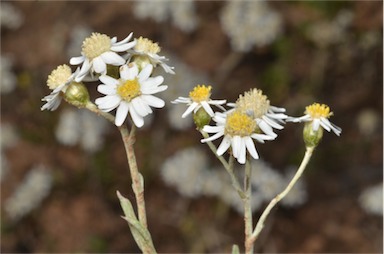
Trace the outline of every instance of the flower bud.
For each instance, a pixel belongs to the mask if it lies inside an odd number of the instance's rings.
[[[146,65],[151,64],[151,62],[148,56],[144,55],[136,55],[132,57],[132,61],[130,62],[134,62],[138,67],[140,72]]]
[[[303,134],[303,138],[305,143],[307,147],[316,147],[322,138],[323,134],[323,129],[324,128],[320,127],[316,130],[317,131],[313,130],[312,122],[307,122],[304,127]]]
[[[65,91],[64,98],[67,102],[77,107],[85,107],[89,100],[90,99],[89,94],[87,89],[83,83],[72,82]]]
[[[196,125],[199,130],[203,128],[205,125],[209,124],[210,120],[211,120],[211,116],[205,111],[203,107],[201,107],[197,112],[193,114],[193,119]]]

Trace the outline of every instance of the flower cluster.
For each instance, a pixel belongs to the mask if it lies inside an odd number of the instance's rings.
[[[223,137],[223,138],[217,150],[217,155],[221,156],[230,149],[230,153],[241,164],[245,164],[248,152],[253,159],[260,159],[255,147],[254,140],[263,143],[267,140],[274,140],[277,136],[274,129],[282,130],[286,121],[299,122],[304,121],[308,122],[304,130],[304,139],[308,147],[316,145],[322,136],[322,128],[328,131],[333,131],[336,135],[340,135],[341,129],[333,124],[328,119],[332,114],[328,106],[322,105],[316,103],[306,108],[306,115],[298,118],[288,117],[285,113],[285,109],[280,107],[272,106],[267,97],[258,89],[252,89],[239,97],[235,103],[226,103],[231,109],[225,110],[222,105],[227,101],[223,100],[211,100],[211,86],[202,85],[198,85],[189,93],[189,97],[180,97],[172,103],[183,103],[187,104],[188,108],[182,115],[183,118],[193,113],[195,124],[203,133],[210,133],[214,135],[203,138],[201,142],[210,142]],[[223,112],[214,112],[210,105],[218,107]],[[217,124],[214,126],[209,125],[211,118]],[[308,126],[310,126],[308,135]]]
[[[92,81],[101,81],[97,89],[103,96],[95,100],[97,107],[104,112],[109,112],[116,109],[116,113],[115,122],[116,126],[121,126],[125,121],[129,113],[134,124],[138,127],[144,126],[144,117],[152,113],[151,107],[158,108],[164,107],[165,101],[153,95],[168,89],[166,85],[162,85],[164,78],[161,76],[152,76],[154,68],[159,65],[168,73],[174,74],[173,67],[168,66],[165,62],[167,58],[158,54],[161,50],[157,43],[142,37],[132,40],[133,33],[130,33],[126,38],[118,42],[116,37],[110,38],[107,34],[93,33],[89,37],[84,40],[81,49],[81,55],[77,57],[72,57],[69,61],[71,65],[80,65],[73,73],[71,67],[65,64],[59,66],[48,76],[47,85],[52,91],[48,96],[43,97],[44,104],[41,109],[56,110],[60,104],[63,98],[69,103],[81,108],[91,104],[87,88],[84,83]]]

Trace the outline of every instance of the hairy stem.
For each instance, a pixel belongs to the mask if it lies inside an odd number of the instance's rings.
[[[245,232],[245,253],[249,254],[253,253],[254,245],[249,239],[251,238],[253,225],[252,217],[251,200],[252,191],[251,186],[250,180],[251,178],[251,166],[249,160],[247,159],[246,161],[244,179],[244,189],[245,197],[243,198],[244,210]]]
[[[300,166],[292,179],[284,190],[280,193],[273,199],[271,201],[263,212],[257,223],[255,228],[251,236],[248,240],[248,244],[252,244],[252,246],[257,239],[264,226],[264,223],[272,208],[282,199],[286,196],[301,176],[305,169],[312,155],[313,151],[315,147],[306,147],[306,152]]]

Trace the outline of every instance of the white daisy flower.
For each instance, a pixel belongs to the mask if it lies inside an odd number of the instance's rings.
[[[47,86],[53,91],[48,95],[41,100],[47,102],[41,108],[41,110],[45,110],[45,109],[53,111],[57,109],[60,104],[64,94],[68,87],[74,80],[76,76],[79,72],[79,67],[73,74],[69,66],[64,64],[59,66],[54,70],[51,73],[48,77]]]
[[[69,60],[71,65],[78,65],[82,63],[81,69],[79,73],[76,78],[77,83],[82,80],[89,74],[90,74],[92,78],[94,73],[105,75],[107,71],[107,64],[118,66],[122,65],[127,61],[115,52],[122,52],[126,51],[130,49],[136,45],[135,41],[128,42],[134,33],[130,33],[123,41],[118,42],[116,37],[111,38],[104,34],[96,33],[92,33],[92,35],[84,40],[82,48],[81,56],[77,57],[73,57]]]
[[[330,122],[327,118],[328,118],[333,115],[333,112],[330,112],[330,108],[326,105],[324,104],[314,103],[313,105],[307,106],[305,111],[305,115],[297,118],[293,117],[288,118],[287,121],[296,122],[311,122],[313,131],[318,131],[319,127],[321,126],[321,127],[329,132],[332,131],[338,136],[340,136],[342,129],[339,127]]]
[[[226,102],[226,100],[210,100],[212,86],[198,85],[189,93],[189,97],[181,97],[171,102],[176,104],[179,103],[184,103],[188,105],[188,106],[187,110],[183,113],[182,118],[184,118],[193,112],[196,113],[202,106],[206,112],[212,117],[214,116],[214,113],[210,105],[214,105],[218,107],[223,110],[224,110],[224,108],[220,106]]]
[[[135,40],[135,45],[133,49],[127,50],[131,57],[128,61],[134,62],[142,69],[148,64],[152,64],[155,68],[159,64],[163,68],[165,72],[172,74],[176,74],[173,70],[174,68],[167,65],[164,61],[169,60],[164,56],[157,55],[161,49],[158,44],[153,42],[153,41],[146,38],[141,37]]]
[[[233,155],[240,164],[244,164],[246,160],[246,152],[247,150],[254,159],[258,159],[259,157],[252,139],[254,139],[260,143],[264,143],[264,140],[272,140],[275,138],[268,135],[256,133],[257,125],[255,121],[248,115],[236,110],[229,113],[215,113],[213,120],[216,122],[217,126],[212,126],[206,125],[203,129],[204,132],[211,133],[216,133],[208,138],[201,140],[203,142],[212,141],[224,136],[222,141],[217,150],[217,155],[221,156],[231,146]]]
[[[152,112],[151,106],[157,108],[163,108],[166,102],[152,95],[156,93],[161,92],[167,89],[167,85],[161,85],[165,79],[162,76],[150,77],[153,69],[153,65],[147,65],[139,74],[139,69],[135,63],[131,63],[128,65],[124,65],[120,67],[120,78],[118,80],[106,75],[102,75],[98,78],[104,84],[100,84],[97,89],[101,93],[107,96],[99,98],[95,101],[99,108],[105,112],[109,112],[116,108],[117,108],[115,121],[116,126],[121,126],[125,120],[129,112],[134,123],[137,127],[141,127],[145,124],[143,118]]]
[[[261,90],[257,89],[251,89],[250,91],[245,93],[244,95],[240,95],[238,100],[234,103],[228,103],[228,106],[233,106],[237,110],[248,115],[255,120],[258,126],[265,134],[275,138],[278,136],[272,129],[276,129],[280,130],[284,128],[284,120],[289,117],[283,113],[287,110],[280,107],[271,106],[267,96],[263,95]]]

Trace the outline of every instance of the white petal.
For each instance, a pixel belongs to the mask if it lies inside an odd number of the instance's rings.
[[[212,141],[217,139],[224,135],[224,130],[221,131],[212,136],[205,139],[202,139],[201,142],[204,143],[208,141]]]
[[[126,74],[125,73],[126,78],[124,77],[125,80],[132,80],[136,78],[137,78],[139,72],[138,68],[136,64],[134,64],[130,67],[126,65],[122,66],[122,67],[127,69]]]
[[[119,42],[113,43],[113,45],[119,45],[127,43],[131,38],[133,36],[133,32],[131,32],[126,38]]]
[[[141,116],[140,117],[134,109],[133,107],[130,107],[129,111],[132,119],[135,125],[139,128],[143,126],[144,124],[144,120]]]
[[[275,138],[276,137],[272,137],[268,135],[262,134],[253,134],[250,136],[259,142],[262,143],[264,143],[264,140],[274,140]]]
[[[256,121],[261,130],[266,134],[272,137],[276,137],[278,135],[274,133],[273,130],[264,120],[260,119],[256,119]]]
[[[108,95],[116,94],[116,88],[111,86],[104,85],[100,85],[97,87],[97,91],[103,94]]]
[[[254,144],[252,139],[249,137],[244,137],[245,144],[247,149],[251,155],[254,159],[259,159],[259,157]]]
[[[80,56],[78,57],[72,57],[69,62],[71,65],[77,65],[83,62],[84,62],[85,58],[85,56]]]
[[[312,125],[313,130],[316,131],[319,129],[320,122],[321,121],[317,118],[313,120]]]
[[[117,45],[117,42],[115,45],[111,46],[111,51],[118,52],[122,52],[127,50],[131,48],[136,44],[134,43],[121,44]]]
[[[240,164],[245,164],[246,160],[246,148],[244,138],[240,138],[240,144],[239,148],[240,148],[237,160]]]
[[[161,108],[165,106],[165,102],[161,99],[151,95],[142,95],[141,98],[150,106],[157,108]]]
[[[225,136],[222,141],[217,150],[217,155],[221,156],[222,155],[227,151],[231,144],[231,138],[229,136]]]
[[[119,81],[118,80],[107,75],[101,75],[99,78],[100,81],[106,85],[113,87],[116,87],[119,83]]]
[[[89,71],[91,67],[89,60],[86,58],[83,63],[79,73],[78,74],[75,80],[77,82],[81,81],[84,77]]]
[[[139,75],[139,82],[141,82],[147,79],[148,79],[152,72],[153,68],[154,67],[150,64],[147,64],[142,70]]]
[[[121,126],[125,120],[128,114],[129,106],[130,106],[128,102],[122,101],[116,111],[115,125],[117,126]]]
[[[198,103],[194,102],[187,108],[187,110],[183,113],[182,118],[184,118],[192,112],[198,105]]]
[[[123,58],[114,52],[108,51],[103,53],[102,52],[101,56],[100,56],[103,61],[107,64],[115,65],[116,66],[123,65],[125,62],[124,58]]]
[[[182,97],[179,97],[175,100],[170,102],[174,104],[183,103],[190,103],[192,102],[190,98]]]
[[[203,131],[209,133],[216,133],[225,129],[224,128],[223,126],[214,126],[206,125],[203,127]]]
[[[95,59],[94,57],[92,64],[93,62],[93,68],[96,73],[105,74],[106,74],[106,64],[101,57],[96,57]]]
[[[142,81],[140,84],[145,87],[152,88],[154,88],[158,86],[163,83],[164,79],[162,76],[155,76],[157,77],[149,78],[147,79]]]
[[[119,96],[115,95],[107,95],[107,96],[99,98],[96,99],[95,102],[99,108],[103,110],[105,109],[116,108],[119,104],[121,100],[121,99]]]
[[[276,114],[277,113],[266,113],[266,116],[270,118],[277,119],[284,119],[288,118],[288,116],[284,114],[280,113]]]
[[[232,140],[231,144],[232,142],[233,155],[235,158],[239,158],[238,157],[241,151],[240,145],[241,147],[241,137],[239,136],[234,136],[233,138],[232,136],[231,142]]]
[[[286,109],[284,108],[274,106],[270,106],[270,109],[275,112],[286,112]]]
[[[214,112],[213,111],[209,105],[206,101],[201,101],[201,104],[202,106],[206,112],[207,113],[212,117],[214,116]]]
[[[280,130],[284,128],[284,126],[280,125],[271,119],[264,115],[263,114],[262,118],[265,122],[271,126],[276,129],[279,129]]]
[[[147,110],[148,105],[146,105],[138,96],[131,101],[131,104],[137,113],[142,117],[143,117],[149,114],[149,112]]]

